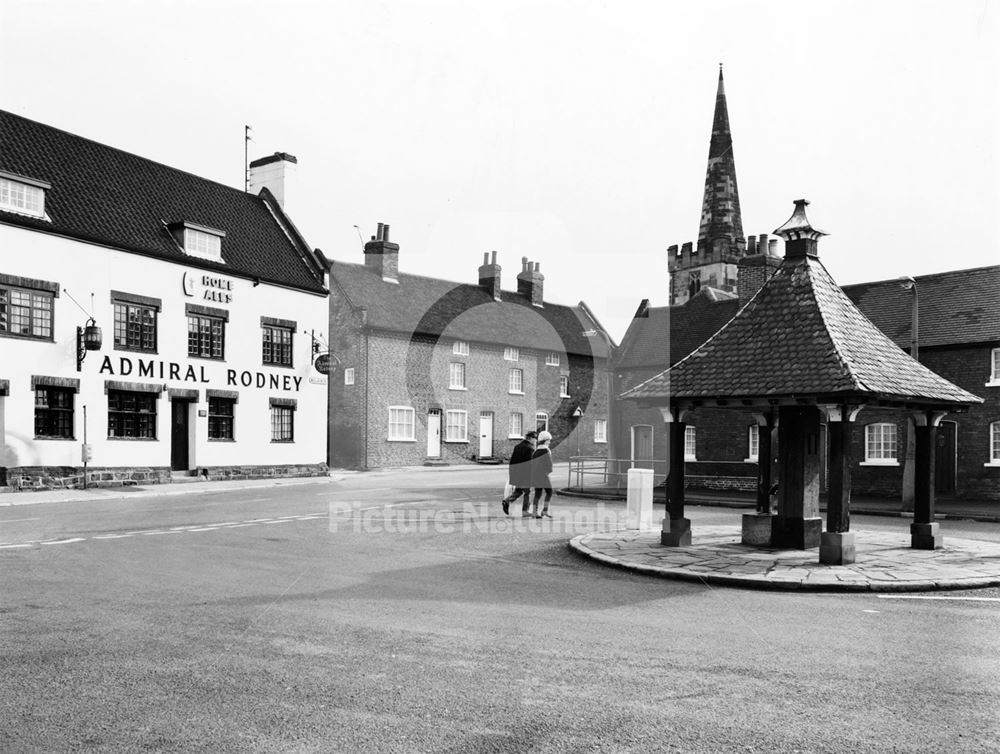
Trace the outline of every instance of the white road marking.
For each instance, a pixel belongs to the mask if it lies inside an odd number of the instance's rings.
[[[188,529],[187,531],[192,532],[215,531],[218,530],[217,527],[208,527]]]
[[[963,601],[1000,602],[1000,598],[986,597],[962,596],[947,596],[925,595],[886,595],[881,594],[877,595],[880,599],[900,599],[923,600]]]
[[[37,516],[32,518],[8,519],[0,522],[4,524],[8,523],[29,521],[33,521],[40,520]]]
[[[42,541],[38,544],[45,545],[52,545],[70,543],[84,541],[84,538],[70,538],[66,539],[58,540]]]
[[[879,614],[882,612],[878,610],[865,609],[867,610],[862,610],[862,612],[867,613]]]
[[[131,536],[131,534],[115,534],[111,535],[98,535],[91,538],[93,539],[112,539],[125,538]]]
[[[6,544],[0,545],[0,549],[8,549],[29,548],[34,546],[30,543],[24,544]]]

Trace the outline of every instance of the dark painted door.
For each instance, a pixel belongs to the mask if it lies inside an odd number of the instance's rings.
[[[946,421],[940,423],[937,429],[935,464],[935,492],[941,494],[950,494],[955,492],[956,466],[956,423]]]
[[[175,400],[171,402],[172,410],[171,433],[171,470],[187,470],[189,466],[189,405],[188,401]]]

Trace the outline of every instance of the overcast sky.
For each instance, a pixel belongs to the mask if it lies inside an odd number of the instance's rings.
[[[789,218],[794,198],[808,197],[810,220],[831,234],[819,247],[822,261],[841,284],[1000,263],[998,164],[998,3],[985,0],[822,2],[587,2],[458,0],[283,2],[80,0],[0,0],[0,108],[241,189],[243,184],[243,125],[253,125],[250,159],[283,150],[299,157],[298,186],[287,210],[312,245],[338,261],[361,262],[357,224],[367,239],[380,221],[391,224],[402,271],[474,283],[483,252],[498,249],[505,288],[514,288],[522,255],[541,263],[547,300],[570,304],[584,299],[618,341],[641,299],[667,304],[666,246],[696,240],[718,71],[724,67],[745,234],[769,233]]]

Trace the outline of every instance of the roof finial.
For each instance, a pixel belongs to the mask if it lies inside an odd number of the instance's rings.
[[[805,199],[799,199],[794,201],[795,208],[792,215],[787,222],[773,232],[789,241],[804,238],[816,240],[827,233],[812,226],[806,215],[805,208],[811,203]]]

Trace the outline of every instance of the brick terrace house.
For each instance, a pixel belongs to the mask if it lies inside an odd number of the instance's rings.
[[[250,176],[259,193],[247,193],[0,110],[0,483],[16,488],[82,485],[84,442],[89,446],[88,483],[104,485],[171,481],[173,474],[219,478],[313,474],[325,471],[326,385],[313,368],[310,329],[325,329],[328,308],[323,265],[294,228],[283,208],[284,178],[295,162],[287,154],[255,162]]]
[[[540,265],[523,258],[516,291],[502,290],[497,254],[486,255],[478,271],[478,284],[466,284],[399,272],[399,246],[389,240],[389,226],[380,224],[377,233],[364,247],[364,264],[330,262],[330,347],[337,366],[330,380],[330,462],[333,466],[362,468],[504,460],[528,429],[544,428],[553,434],[553,452],[557,459],[581,453],[605,455],[608,444],[608,350],[613,344],[586,305],[566,306],[545,300]]]

